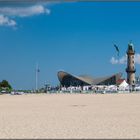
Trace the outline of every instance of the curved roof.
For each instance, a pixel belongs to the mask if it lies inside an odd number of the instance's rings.
[[[93,77],[85,75],[81,76],[76,76],[63,71],[59,71],[57,75],[58,75],[58,78],[61,84],[64,85],[67,83],[69,86],[70,84],[70,82],[75,81],[79,81],[79,83],[81,83],[83,85],[95,85],[104,84],[111,83],[111,81],[114,85],[116,81],[117,83],[118,79],[122,78],[121,77],[121,73],[113,74],[114,75],[99,78],[95,78],[95,80]]]
[[[87,76],[78,76],[72,75],[68,73],[63,71],[59,71],[58,74],[58,78],[60,82],[62,82],[64,78],[68,76],[72,77],[77,80],[79,80],[83,82],[88,84],[92,84],[93,80],[91,77]]]

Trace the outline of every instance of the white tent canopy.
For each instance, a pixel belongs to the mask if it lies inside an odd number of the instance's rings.
[[[118,86],[121,87],[127,87],[128,85],[128,84],[124,79],[123,82]]]
[[[119,90],[125,90],[129,88],[129,84],[124,80],[123,81],[119,86]]]

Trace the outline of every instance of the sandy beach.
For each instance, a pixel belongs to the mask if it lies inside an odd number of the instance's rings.
[[[51,94],[42,94],[34,95],[36,94],[24,95],[0,95],[0,138],[140,138],[140,93],[136,94],[86,94]]]

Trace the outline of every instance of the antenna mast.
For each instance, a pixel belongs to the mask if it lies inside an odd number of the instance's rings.
[[[40,70],[39,69],[38,62],[36,65],[36,91],[38,91],[38,77]]]

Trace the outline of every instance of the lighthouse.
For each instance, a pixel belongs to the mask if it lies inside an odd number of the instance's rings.
[[[135,64],[134,58],[135,56],[135,52],[134,47],[132,43],[130,43],[128,44],[127,55],[127,66],[126,70],[127,74],[127,82],[130,86],[130,87],[134,88],[135,84],[135,71],[136,73]]]

